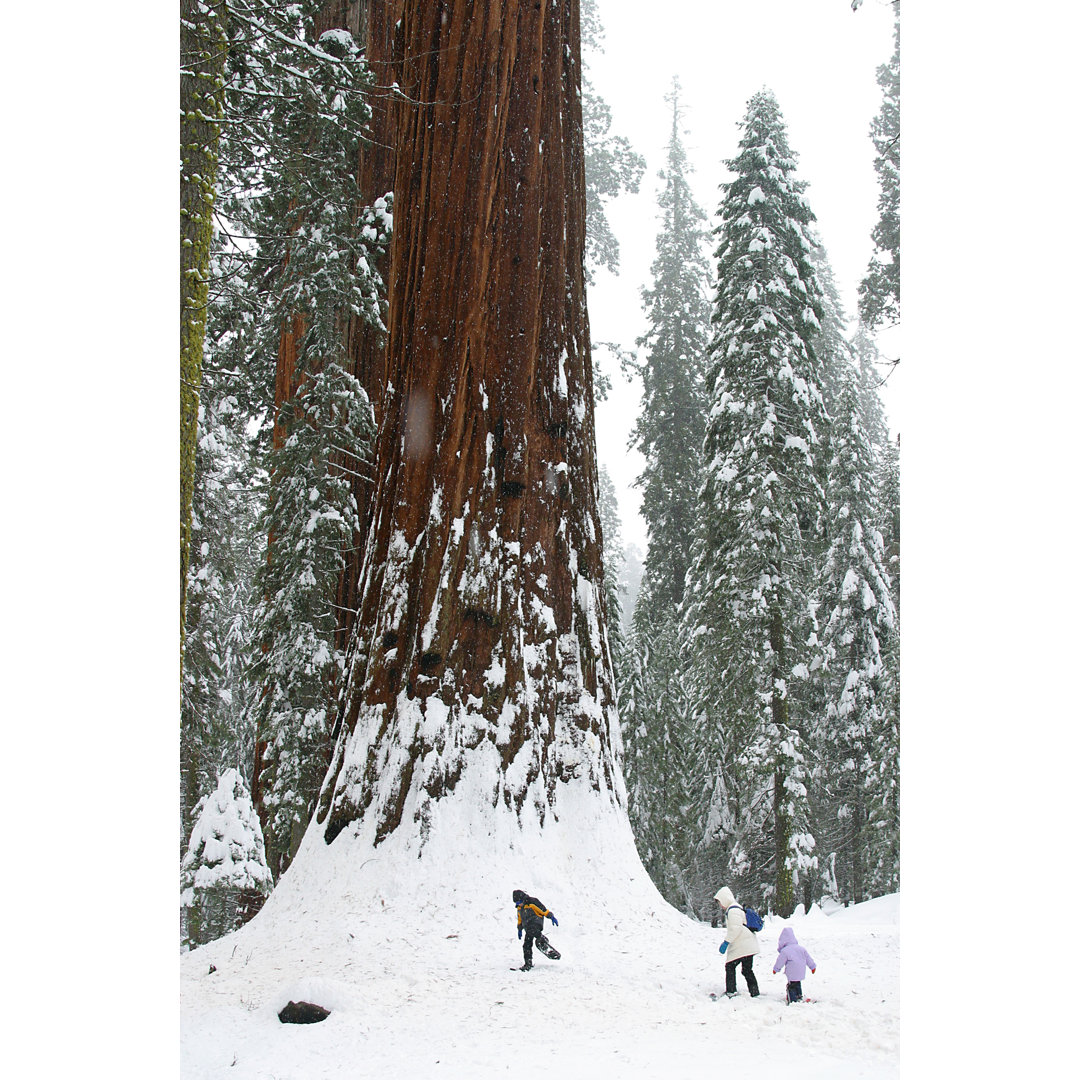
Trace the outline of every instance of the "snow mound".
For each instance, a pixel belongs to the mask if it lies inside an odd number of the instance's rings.
[[[845,926],[898,926],[900,921],[899,893],[873,899],[845,908],[841,908],[828,917],[838,925]]]

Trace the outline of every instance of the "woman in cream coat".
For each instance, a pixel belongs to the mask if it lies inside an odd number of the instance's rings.
[[[752,969],[753,956],[760,953],[760,947],[756,935],[746,927],[745,913],[742,907],[737,905],[730,889],[725,885],[714,895],[725,915],[726,935],[719,951],[726,956],[726,994],[730,997],[736,994],[736,969],[740,962],[750,996],[755,998],[759,993],[759,987]]]

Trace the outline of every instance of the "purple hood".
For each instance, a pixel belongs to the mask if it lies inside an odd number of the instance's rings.
[[[778,955],[773,968],[774,973],[778,972],[783,969],[788,982],[800,982],[805,976],[807,968],[816,969],[817,964],[805,948],[798,943],[793,930],[789,927],[783,927],[778,942]]]

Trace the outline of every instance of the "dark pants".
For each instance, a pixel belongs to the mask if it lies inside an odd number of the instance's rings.
[[[789,981],[787,984],[787,1002],[790,1003],[802,1001],[803,998],[800,981]]]
[[[531,966],[532,964],[532,951],[534,940],[540,950],[547,956],[552,950],[549,941],[543,933],[532,929],[527,929],[525,933],[523,944],[523,951],[525,964]]]
[[[731,994],[736,992],[736,969],[738,965],[742,964],[742,971],[750,996],[755,998],[760,993],[757,981],[752,969],[753,954],[745,957],[727,962],[725,966],[726,976],[726,992]]]
[[[535,932],[531,929],[527,929],[524,936],[523,947],[524,962],[528,966],[532,966],[532,959],[533,943],[540,935]]]
[[[560,959],[561,955],[550,942],[543,933],[533,930],[526,930],[523,945],[524,958],[526,967],[532,967],[532,947],[534,940],[539,951],[551,959],[556,960]]]

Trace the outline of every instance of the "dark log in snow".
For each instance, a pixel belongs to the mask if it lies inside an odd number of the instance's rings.
[[[307,1024],[320,1022],[330,1016],[330,1011],[318,1005],[304,1001],[290,1001],[278,1014],[279,1021],[284,1024]]]

